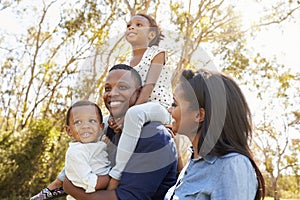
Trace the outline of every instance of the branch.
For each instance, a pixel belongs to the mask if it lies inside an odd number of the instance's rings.
[[[256,27],[267,26],[273,24],[279,24],[285,20],[293,14],[296,10],[300,8],[300,6],[299,6],[295,8],[290,10],[285,16],[281,17],[277,20],[272,21],[260,24],[255,26]]]

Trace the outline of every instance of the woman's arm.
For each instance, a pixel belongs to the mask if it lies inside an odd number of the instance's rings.
[[[165,52],[160,52],[160,53],[156,55],[153,59],[151,63],[151,65],[147,74],[146,82],[142,89],[139,97],[136,103],[136,105],[141,104],[146,102],[151,94],[156,83],[161,73],[163,67],[165,63]]]
[[[115,190],[99,190],[95,192],[91,193],[85,193],[85,191],[81,188],[75,187],[67,177],[66,177],[63,183],[63,188],[66,193],[69,194],[73,197],[78,200],[118,200]]]

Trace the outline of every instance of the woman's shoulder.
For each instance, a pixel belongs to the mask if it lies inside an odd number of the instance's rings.
[[[234,169],[239,170],[242,168],[248,169],[253,168],[252,164],[249,158],[246,156],[239,153],[231,153],[224,155],[220,157],[219,162],[220,162],[227,166],[230,170]]]
[[[246,156],[240,153],[234,152],[230,153],[224,155],[219,158],[222,160],[226,160],[224,159],[229,160],[246,160],[250,162],[249,158]]]
[[[248,158],[246,156],[240,153],[234,152],[230,152],[232,153],[228,153],[220,157],[225,159],[228,158],[239,157],[243,157]]]

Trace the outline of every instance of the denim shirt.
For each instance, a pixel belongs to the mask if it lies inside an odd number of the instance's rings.
[[[220,157],[212,156],[207,156],[203,158],[190,159],[189,163],[184,168],[181,172],[175,185],[169,189],[165,197],[165,200],[187,200],[191,199],[204,200],[253,200],[255,197],[258,185],[255,171],[249,159],[245,156],[238,153],[230,153]]]

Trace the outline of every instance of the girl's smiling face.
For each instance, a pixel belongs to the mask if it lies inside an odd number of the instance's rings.
[[[133,16],[129,22],[127,24],[127,29],[125,35],[126,39],[130,44],[135,45],[141,45],[148,46],[148,44],[153,38],[153,36],[151,35],[155,34],[152,30],[150,33],[150,24],[147,18],[146,18],[142,16],[136,15],[137,16]]]

